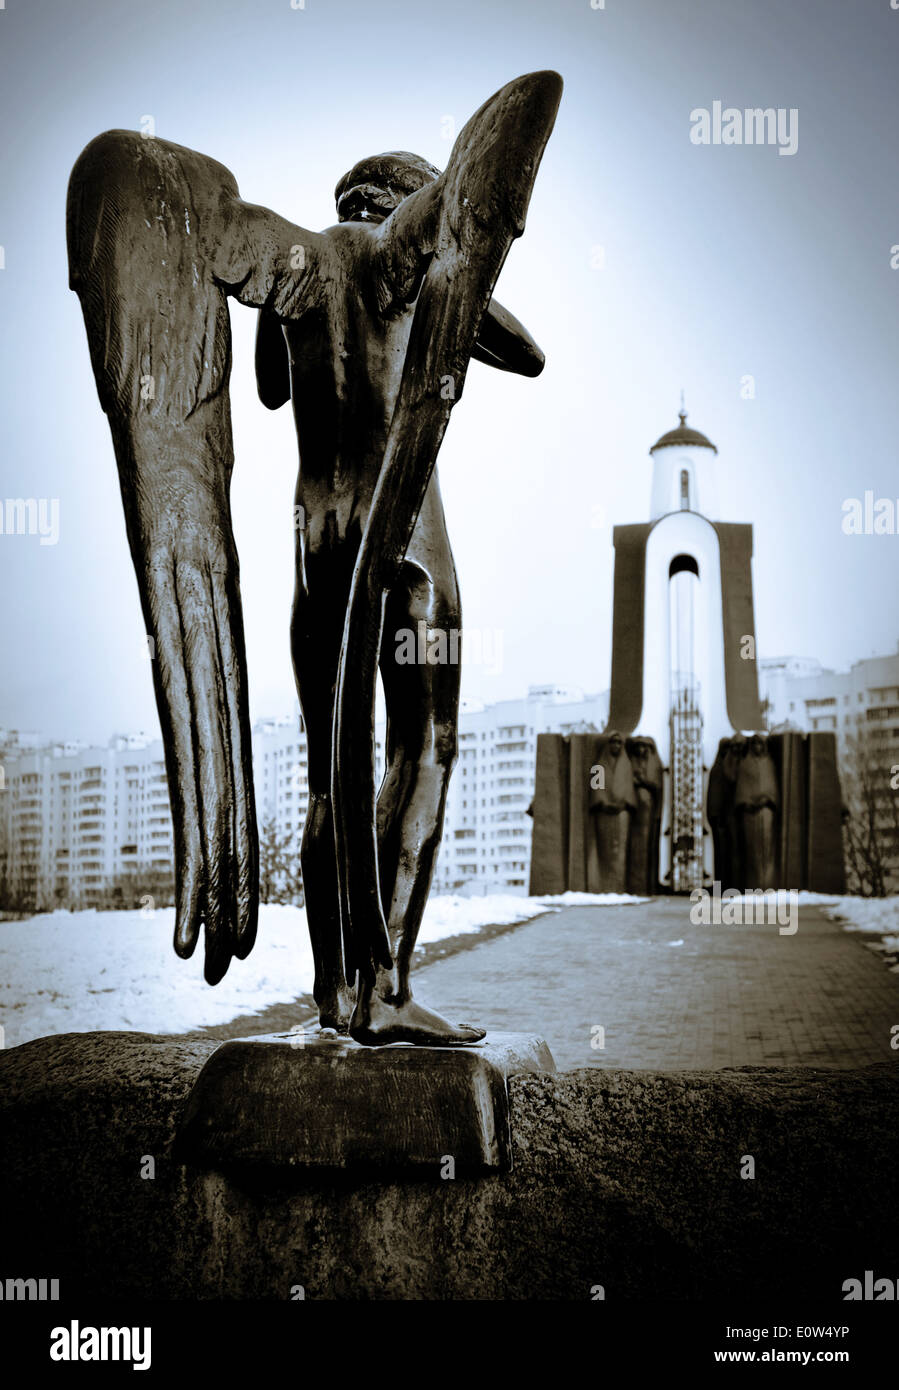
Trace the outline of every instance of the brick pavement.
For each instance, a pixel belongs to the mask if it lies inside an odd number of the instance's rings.
[[[899,1059],[891,1044],[890,1026],[899,1023],[899,974],[890,973],[858,934],[846,933],[815,907],[800,907],[797,934],[781,937],[776,926],[693,926],[687,899],[658,899],[645,906],[569,909],[531,921],[510,933],[415,972],[416,997],[461,1020],[469,1019],[494,1030],[538,1032],[548,1040],[560,1070],[588,1066],[669,1070],[750,1065],[845,1067]],[[603,1049],[591,1047],[597,1025],[605,1030]]]

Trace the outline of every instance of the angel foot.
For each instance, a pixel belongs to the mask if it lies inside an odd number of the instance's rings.
[[[374,993],[367,999],[359,998],[350,1025],[350,1035],[355,1041],[368,1046],[383,1046],[399,1042],[419,1045],[448,1046],[470,1045],[485,1037],[485,1029],[465,1024],[454,1024],[409,998],[402,1002],[391,1002]]]
[[[318,1001],[320,1029],[329,1030],[344,1035],[348,1034],[355,1003],[355,992],[348,989],[338,989],[328,994]]]

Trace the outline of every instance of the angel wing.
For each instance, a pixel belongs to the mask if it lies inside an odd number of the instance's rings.
[[[344,938],[351,944],[350,964],[370,975],[379,964],[389,969],[393,964],[378,882],[373,729],[374,698],[386,593],[405,555],[453,405],[461,396],[467,368],[501,268],[513,240],[522,234],[530,195],[561,97],[562,79],[555,72],[539,72],[512,81],[484,104],[461,131],[443,175],[402,202],[379,229],[383,301],[417,299],[401,384],[382,465],[357,560],[344,634],[336,708],[332,783]]]
[[[173,816],[177,890],[175,950],[189,957],[205,923],[205,977],[213,985],[224,975],[232,956],[246,957],[255,939],[258,899],[258,854],[239,570],[231,523],[229,493],[233,454],[228,387],[231,356],[227,296],[284,314],[298,313],[314,293],[322,239],[240,199],[234,177],[220,163],[179,146],[126,131],[111,131],[93,140],[75,163],[66,204],[70,283],[81,301],[98,393],[112,432],[127,529],[151,651],[155,692],[163,735]]]

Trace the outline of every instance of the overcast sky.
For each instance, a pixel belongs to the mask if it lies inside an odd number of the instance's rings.
[[[59,499],[59,543],[26,536],[0,536],[2,575],[0,725],[103,740],[114,730],[158,727],[108,428],[96,398],[78,299],[67,290],[64,215],[67,176],[81,148],[99,131],[155,119],[156,134],[215,156],[235,173],[243,195],[314,229],[332,223],[335,181],[362,155],[403,147],[444,166],[455,129],[503,82],[535,68],[555,67],[567,82],[558,121],[538,178],[524,238],[513,247],[496,294],[529,327],[548,357],[544,376],[532,382],[473,365],[439,459],[467,626],[488,637],[488,661],[464,667],[463,694],[488,701],[523,694],[529,683],[559,681],[598,691],[609,684],[612,524],[648,518],[651,443],[674,424],[683,386],[691,423],[717,443],[721,519],[754,523],[756,616],[760,655],[809,654],[835,667],[896,648],[899,536],[845,536],[842,505],[848,497],[899,497],[899,270],[889,264],[899,233],[896,121],[899,15],[886,0],[610,0],[595,10],[588,0],[390,0],[310,0],[296,11],[287,0],[8,0],[0,15],[0,158],[2,497]],[[253,715],[289,711],[294,697],[287,638],[293,581],[292,506],[297,450],[288,407],[272,416],[255,399],[252,368],[253,313],[234,304],[235,529],[241,558]],[[799,149],[692,144],[690,111],[723,106],[797,108]],[[755,378],[755,399],[740,398],[744,377]]]

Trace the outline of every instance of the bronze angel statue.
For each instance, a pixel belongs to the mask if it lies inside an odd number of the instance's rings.
[[[189,957],[205,927],[205,977],[213,985],[254,946],[258,907],[258,860],[242,611],[229,497],[233,458],[229,397],[230,347],[229,296],[259,311],[255,366],[260,399],[272,410],[291,400],[299,443],[297,574],[290,643],[308,743],[309,800],[301,857],[320,1023],[365,1043],[471,1044],[484,1030],[446,1020],[413,999],[408,974],[441,836],[448,781],[456,758],[459,666],[397,664],[391,634],[424,621],[430,629],[461,627],[456,579],[434,462],[471,358],[526,376],[539,374],[544,358],[524,328],[491,295],[512,241],[522,234],[532,187],[560,100],[561,78],[541,71],[508,83],[462,129],[442,174],[417,156],[396,152],[362,160],[337,184],[337,224],[315,233],[241,199],[233,175],[215,160],[174,144],[128,131],[109,131],[88,144],[71,173],[67,211],[70,284],[80,297],[100,402],[109,420],[147,634],[154,638],[153,676],[166,756],[176,849],[176,952]],[[387,771],[376,794],[373,722],[379,664],[387,706]]]

